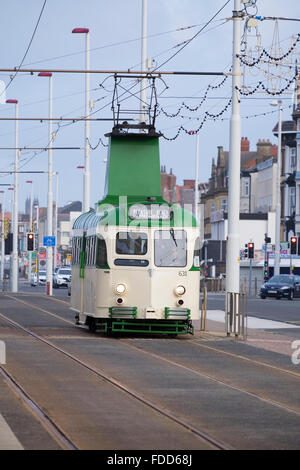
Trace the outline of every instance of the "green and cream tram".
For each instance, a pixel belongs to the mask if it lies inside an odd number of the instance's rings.
[[[110,145],[106,181],[106,198],[97,204],[97,208],[81,215],[75,222],[73,228],[72,275],[71,305],[76,314],[77,323],[87,325],[90,329],[108,332],[132,332],[176,334],[193,333],[193,320],[199,320],[199,230],[195,219],[191,213],[176,205],[172,205],[163,200],[161,193],[158,135],[117,134],[113,132],[110,136]]]

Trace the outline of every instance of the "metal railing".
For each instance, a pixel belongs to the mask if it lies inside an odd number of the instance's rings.
[[[202,290],[203,297],[201,299],[201,307],[200,326],[200,330],[202,331],[206,331],[207,321],[207,290],[205,286]]]
[[[201,281],[205,284],[205,285],[208,292],[225,292],[226,280],[227,279],[221,278],[206,278]]]
[[[240,293],[236,293],[228,292],[226,300],[225,323],[226,332],[227,336],[231,336],[233,333],[236,338],[241,337],[246,340],[247,336],[247,325],[246,302],[246,296],[244,292]]]

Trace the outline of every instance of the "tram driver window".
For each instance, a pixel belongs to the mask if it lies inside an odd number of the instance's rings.
[[[173,230],[172,228],[169,230],[161,230],[155,232],[155,239],[154,241],[155,251],[154,255],[155,265],[159,267],[185,267],[187,264],[187,239],[186,232],[182,230]]]
[[[131,232],[118,232],[116,238],[116,253],[123,255],[145,255],[147,252],[147,233]]]
[[[97,240],[96,262],[96,266],[101,267],[107,267],[108,262],[107,259],[107,252],[106,243],[104,239],[99,237]]]

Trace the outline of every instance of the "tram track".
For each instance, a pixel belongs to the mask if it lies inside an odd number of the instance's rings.
[[[167,358],[163,355],[151,352],[133,344],[135,339],[118,338],[121,344],[140,353],[145,354],[157,360],[166,362],[170,365],[178,367],[190,373],[192,373],[235,391],[246,395],[259,401],[287,412],[295,415],[300,416],[300,411],[279,401],[274,400],[248,389],[231,383],[214,375],[202,371],[196,368],[185,365],[172,359]],[[27,333],[66,355],[107,381],[121,389],[127,393],[160,412],[178,423],[182,424],[188,429],[203,438],[203,433],[179,418],[172,414],[153,403],[142,395],[138,394],[104,372],[84,362],[79,358],[74,356],[67,351],[63,350],[48,340],[27,329],[6,317],[0,314],[0,318],[4,318],[14,326],[21,329]],[[207,345],[199,344],[198,340],[194,339],[192,344],[216,353],[230,357],[236,360],[250,363],[251,365],[268,368],[275,372],[282,374],[287,374],[294,378],[299,379],[300,374],[277,366],[226,351]],[[23,303],[29,307],[34,307],[36,310],[54,317],[73,326],[73,322],[51,312],[47,310],[11,296],[8,296],[12,299]],[[222,442],[221,446],[216,448],[226,448]],[[175,340],[172,340],[173,345]]]
[[[44,428],[49,434],[59,445],[63,450],[78,450],[78,448],[66,435],[63,431],[45,411],[26,393],[22,387],[11,374],[0,365],[0,373],[9,387],[21,401],[25,406],[37,420],[41,423]]]
[[[121,340],[123,344],[125,344],[131,348],[148,355],[159,360],[162,360],[169,364],[179,367],[182,369],[208,379],[217,383],[225,386],[235,391],[244,393],[265,403],[279,408],[294,414],[300,416],[300,411],[282,404],[276,401],[268,399],[258,394],[237,386],[233,385],[210,374],[205,373],[191,367],[188,367],[176,361],[168,359],[162,355],[147,351],[141,348],[135,346],[123,340]]]
[[[181,426],[192,433],[204,442],[212,446],[217,450],[234,450],[231,446],[221,441],[216,439],[209,434],[164,408],[153,402],[139,393],[136,392],[130,388],[104,372],[87,363],[76,356],[56,345],[47,339],[42,337],[9,318],[1,312],[0,314],[0,318],[17,329],[21,330],[37,340],[47,345],[56,351],[59,352],[73,361],[107,382],[136,400],[151,408],[160,414]],[[16,379],[14,379],[15,385],[21,394],[22,387],[16,383]],[[33,406],[37,406],[39,410],[43,411],[32,400]],[[27,397],[27,400],[31,400],[29,396],[24,392],[25,397]],[[54,426],[57,426],[53,423]]]
[[[278,372],[292,376],[300,379],[300,373],[291,370],[285,369],[269,363],[250,358],[240,354],[230,353],[232,352],[222,350],[218,348],[204,344],[197,339],[193,337],[193,344],[203,349],[210,350],[219,354],[250,363],[251,364],[268,368]],[[73,326],[78,328],[74,322],[43,308],[10,295],[5,296],[16,301],[24,304],[49,315]],[[56,300],[60,302],[67,303],[51,297],[49,298],[52,300]]]

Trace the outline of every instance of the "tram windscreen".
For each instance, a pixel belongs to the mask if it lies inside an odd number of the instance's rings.
[[[147,246],[148,242],[146,233],[132,232],[118,232],[116,238],[116,253],[123,255],[145,255],[147,252]]]
[[[187,263],[187,239],[186,232],[182,230],[173,230],[172,228],[169,230],[161,230],[155,232],[155,238],[154,243],[155,247],[155,251],[154,255],[155,265],[159,267],[185,267]]]

